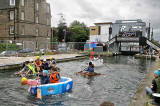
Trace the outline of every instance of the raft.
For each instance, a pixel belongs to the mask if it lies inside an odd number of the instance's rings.
[[[63,94],[72,90],[73,82],[74,81],[70,78],[63,77],[61,78],[59,83],[50,83],[52,84],[39,85],[35,87],[31,87],[30,92],[31,94],[36,95],[37,95],[37,89],[39,89],[41,94],[41,96],[54,95],[56,95]]]
[[[79,72],[77,72],[76,75],[80,75],[85,77],[89,77],[101,75],[100,73],[96,73],[96,72],[89,73],[81,71]]]

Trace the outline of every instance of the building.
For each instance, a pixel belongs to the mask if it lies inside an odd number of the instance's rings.
[[[106,22],[104,23],[95,23],[96,26],[91,26],[90,29],[90,39],[89,37],[90,41],[97,41],[98,40],[100,42],[108,42],[111,37],[111,28],[113,23],[111,22]]]
[[[1,41],[8,40],[26,43],[25,45],[28,49],[28,47],[32,47],[37,49],[46,48],[46,44],[45,46],[43,45],[49,42],[50,42],[51,28],[51,16],[50,5],[45,1],[47,0],[1,0],[0,3],[0,39]],[[32,42],[33,43],[28,43],[28,42]]]
[[[146,46],[148,46],[151,48],[155,49],[155,50],[159,49],[159,47],[153,43],[150,39],[150,32],[146,26],[146,23],[141,20],[142,19],[139,19],[135,20],[116,20],[115,23],[110,22],[96,23],[95,22],[95,26],[91,26],[90,29],[90,42],[94,42],[93,41],[97,42],[97,41],[102,43],[106,43],[109,47],[113,49],[114,52],[131,52],[135,53],[140,52],[141,49],[145,49]],[[152,37],[153,39],[153,35],[152,33]]]

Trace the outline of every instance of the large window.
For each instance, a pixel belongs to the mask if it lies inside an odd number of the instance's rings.
[[[39,18],[40,17],[36,16],[36,21],[37,25],[39,22]]]
[[[9,31],[11,32],[8,33],[13,34],[14,34],[14,26],[13,25],[9,27]]]
[[[36,32],[36,36],[39,36],[39,29],[37,27]]]
[[[24,6],[25,4],[25,0],[21,0],[21,6]]]
[[[50,22],[48,17],[47,20],[47,25],[50,25]]]
[[[47,5],[47,13],[50,13],[50,7],[51,6]]]
[[[21,28],[21,35],[24,35],[25,33],[25,29],[23,25]]]
[[[39,8],[39,3],[36,3],[36,9],[38,12]]]
[[[10,0],[10,6],[15,6],[15,0]]]
[[[21,12],[21,20],[24,20],[24,12]]]
[[[10,20],[14,20],[14,11],[10,11]]]

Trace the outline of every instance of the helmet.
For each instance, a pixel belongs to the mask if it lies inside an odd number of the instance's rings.
[[[29,62],[33,62],[35,60],[31,59],[30,58]]]
[[[36,59],[39,59],[41,57],[37,56]]]
[[[54,57],[50,56],[50,60],[54,59],[52,58]]]
[[[154,73],[155,74],[159,76],[160,76],[160,71],[159,70],[155,70]]]
[[[21,79],[21,85],[26,85],[28,81],[28,79],[24,77]]]
[[[46,70],[44,70],[43,73],[46,73],[48,76],[48,71]]]

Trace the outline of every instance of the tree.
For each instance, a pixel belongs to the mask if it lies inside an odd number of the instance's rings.
[[[75,42],[86,42],[86,40],[88,40],[89,33],[89,29],[85,24],[80,22],[76,20],[72,22],[69,28],[70,31],[71,29],[72,35],[72,41]]]

